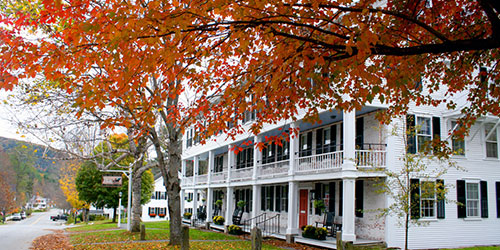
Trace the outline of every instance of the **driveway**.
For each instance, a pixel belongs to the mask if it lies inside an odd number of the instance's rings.
[[[57,209],[53,209],[48,212],[34,213],[27,219],[19,221],[10,221],[5,225],[0,225],[0,236],[1,242],[0,249],[11,250],[28,250],[31,246],[32,241],[37,237],[51,233],[50,229],[63,229],[66,227],[63,220],[54,222],[55,221],[50,220],[50,216],[59,214],[61,211]]]

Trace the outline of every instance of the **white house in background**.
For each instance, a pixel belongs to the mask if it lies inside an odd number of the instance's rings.
[[[150,201],[142,206],[142,210],[141,221],[155,221],[168,220],[168,208],[166,191],[163,180],[163,177],[159,176],[161,177],[156,178],[154,184],[154,190]]]
[[[28,204],[27,203],[28,208],[30,208],[36,210],[42,209],[46,209],[48,205],[49,199],[47,198],[42,197],[38,195],[34,195],[30,200]]]
[[[389,125],[380,124],[375,117],[376,112],[383,110],[387,106],[374,103],[354,111],[327,110],[320,113],[321,124],[311,124],[301,120],[283,121],[278,124],[267,124],[257,136],[240,135],[234,140],[228,140],[224,134],[218,135],[204,145],[197,143],[194,129],[187,129],[183,139],[183,150],[181,182],[184,212],[189,211],[196,217],[196,208],[200,206],[199,195],[207,201],[207,223],[212,220],[216,200],[223,200],[222,212],[226,225],[232,225],[232,214],[239,200],[246,201],[242,221],[264,214],[269,218],[276,216],[274,223],[279,223],[280,231],[272,233],[289,237],[300,236],[301,226],[324,220],[322,211],[313,207],[314,200],[323,200],[327,211],[335,214],[334,222],[342,228],[342,241],[365,242],[375,241],[384,242],[390,247],[404,247],[404,228],[398,225],[400,218],[389,216],[380,219],[374,210],[387,207],[392,201],[387,195],[379,193],[374,185],[388,178],[378,168],[396,171],[402,167],[401,156],[406,152],[404,118],[392,120]],[[451,184],[446,199],[457,200],[463,204],[440,202],[435,196],[417,201],[420,208],[415,212],[429,225],[410,228],[409,248],[417,249],[457,247],[479,245],[500,245],[500,138],[499,117],[481,117],[471,128],[470,135],[463,141],[452,140],[448,134],[453,129],[460,114],[451,112],[442,107],[419,107],[410,107],[408,126],[419,126],[417,135],[408,138],[411,151],[418,152],[422,143],[437,136],[450,142],[456,150],[463,153],[454,155],[452,159],[468,171],[451,170],[439,179],[412,179],[413,184],[425,181],[444,181],[445,185]],[[287,132],[291,128],[300,128],[300,136],[292,137],[281,146],[270,145],[262,151],[254,150],[253,146],[243,146],[245,141],[262,142],[266,136],[272,136]],[[243,127],[248,128],[256,115],[248,114]],[[237,154],[230,150],[234,146],[243,147],[242,151]],[[390,132],[396,127],[399,135]],[[438,164],[431,164],[431,168]]]

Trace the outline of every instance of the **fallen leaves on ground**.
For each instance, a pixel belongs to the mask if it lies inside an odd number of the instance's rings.
[[[72,250],[73,248],[69,243],[68,238],[64,233],[62,230],[54,230],[54,233],[52,234],[45,235],[37,238],[33,241],[32,246],[30,249],[35,250]]]

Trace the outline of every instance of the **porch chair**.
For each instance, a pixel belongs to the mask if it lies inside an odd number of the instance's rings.
[[[336,236],[337,226],[334,222],[334,220],[335,216],[333,212],[325,212],[324,217],[322,222],[315,222],[317,228],[318,226],[318,225],[327,229],[331,236],[335,237]]]
[[[242,216],[243,214],[243,210],[239,208],[236,208],[233,213],[233,224],[238,225],[240,225]]]

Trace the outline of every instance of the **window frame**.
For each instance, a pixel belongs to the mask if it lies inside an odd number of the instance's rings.
[[[456,121],[458,120],[451,120],[450,123],[450,132],[451,134],[450,143],[453,155],[456,156],[460,156],[465,157],[466,155],[466,151],[467,147],[465,138],[463,139],[459,138],[455,138],[453,135],[454,131],[455,131],[460,128],[461,125]],[[455,146],[457,145],[458,147]]]
[[[426,142],[431,142],[433,139],[432,117],[419,115],[415,115],[415,120],[416,118],[415,125],[415,135],[416,141],[415,139],[416,146],[416,150],[417,152],[421,152],[424,150],[423,146],[424,146]],[[419,124],[419,121],[424,119],[427,120],[428,128],[428,134],[426,133],[421,133],[421,131],[423,131],[422,126],[423,125]],[[422,145],[421,146],[420,139],[421,138],[428,138],[428,140],[424,140]]]
[[[499,159],[499,148],[498,141],[499,143],[498,134],[498,126],[494,123],[488,122],[483,124],[483,131],[485,132],[484,136],[484,140],[485,156],[488,159]],[[493,156],[489,156],[488,153],[488,143],[492,144],[496,144],[496,148],[495,155]],[[492,125],[492,129],[491,127],[489,131],[487,128],[487,125]],[[491,134],[489,138],[488,135],[491,131],[495,131]]]
[[[479,182],[473,181],[466,181],[465,184],[465,189],[466,209],[466,218],[481,218],[481,200]],[[476,199],[469,198],[469,185],[474,185],[476,186],[476,190],[475,194],[478,195]],[[476,213],[476,215],[470,215],[469,212],[471,209],[471,205],[474,201],[476,205],[475,209]]]
[[[420,219],[436,219],[437,217],[437,198],[436,191],[435,189],[437,184],[435,180],[424,179],[420,179],[419,187],[420,213]],[[425,188],[425,183],[431,183],[430,186],[433,187],[433,193],[432,197],[425,197],[426,194],[423,192],[424,186]],[[427,209],[428,211],[432,211],[432,215],[430,216],[425,215],[424,209],[425,210]],[[424,203],[431,204],[433,205],[430,209],[428,206],[424,206]]]

